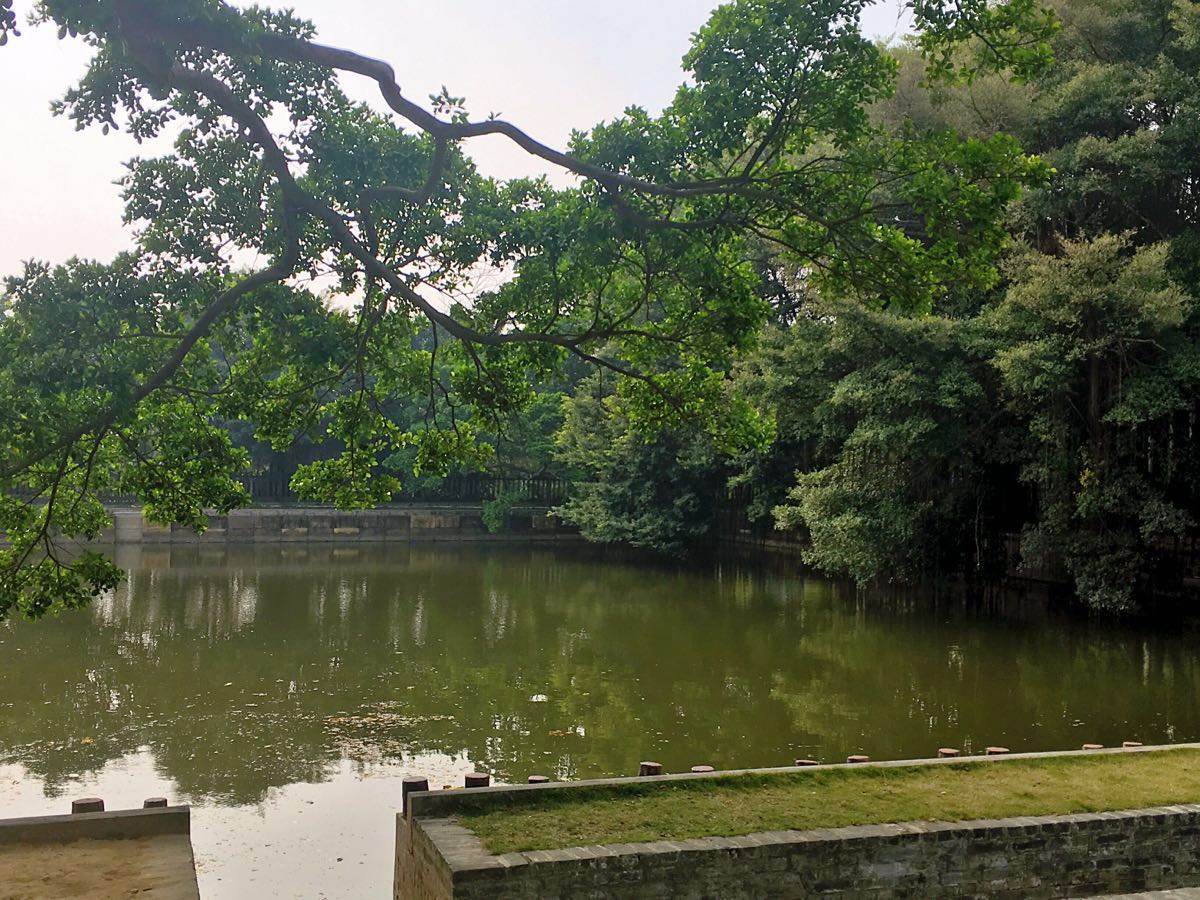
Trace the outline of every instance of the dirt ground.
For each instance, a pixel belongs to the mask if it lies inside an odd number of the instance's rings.
[[[130,840],[84,840],[60,844],[22,844],[0,845],[0,900],[62,900],[80,898],[92,900],[114,900],[128,898],[143,900],[199,900],[190,838],[185,835],[164,835]]]

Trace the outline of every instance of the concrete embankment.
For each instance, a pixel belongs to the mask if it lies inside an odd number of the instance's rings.
[[[1190,804],[1138,809],[961,821],[919,821],[697,837],[667,834],[650,843],[621,843],[494,854],[468,826],[473,815],[504,810],[517,822],[522,810],[539,806],[556,814],[596,792],[635,788],[641,795],[682,782],[743,776],[766,779],[841,770],[876,780],[890,771],[962,766],[960,759],[941,759],[764,770],[451,791],[410,793],[397,823],[395,894],[396,900],[531,900],[584,897],[690,900],[705,898],[835,898],[920,897],[1057,898],[1200,887],[1200,805]],[[973,763],[989,768],[1080,761],[1131,753],[1153,768],[1168,750],[1195,752],[1200,744],[1173,748],[1136,748],[1055,754],[1004,754]],[[620,795],[608,797],[609,821],[619,817]],[[754,802],[746,790],[742,803]]]
[[[112,900],[134,896],[151,900],[200,900],[190,835],[190,810],[187,806],[165,807],[0,820],[0,896],[44,900],[63,900],[86,897],[95,900]]]
[[[115,525],[101,540],[118,543],[201,543],[407,541],[580,542],[578,533],[550,514],[549,507],[519,506],[509,512],[503,529],[491,534],[484,525],[481,507],[466,505],[408,505],[347,512],[320,506],[260,507],[232,511],[226,515],[210,515],[207,529],[201,534],[187,527],[158,525],[147,520],[139,508],[115,507],[108,510]]]

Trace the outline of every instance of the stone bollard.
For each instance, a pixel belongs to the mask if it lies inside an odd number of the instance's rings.
[[[714,767],[707,765],[699,765],[691,767],[691,772],[695,774],[701,774],[712,773],[715,771]]]
[[[1090,743],[1082,745],[1082,749],[1086,751],[1091,751],[1104,749],[1104,745],[1100,744]]]
[[[960,749],[948,748],[940,748],[937,754],[938,758],[956,758],[962,755]]]
[[[485,773],[473,772],[465,775],[464,782],[466,788],[481,788],[490,786],[490,775]]]
[[[985,753],[988,756],[1006,755],[1010,753],[1009,748],[996,746],[987,747]]]
[[[818,761],[807,759],[796,759],[794,763],[795,767],[805,767],[816,766],[820,764]]]
[[[71,814],[102,812],[106,811],[103,799],[99,798],[83,798],[72,801]]]
[[[533,775],[528,778],[527,783],[530,784],[545,784],[550,783],[550,778],[542,775]]]
[[[165,808],[169,805],[167,799],[162,797],[154,797],[145,799],[143,806],[144,809],[159,808]]]
[[[858,764],[870,762],[870,757],[865,755],[850,755],[846,760],[848,764]]]
[[[663,774],[663,767],[661,763],[644,761],[639,765],[639,777],[658,776]]]
[[[1134,741],[1126,741],[1122,743],[1122,747],[1128,749],[1132,748],[1136,748],[1144,746],[1143,743]]]
[[[405,777],[402,781],[402,813],[408,814],[408,795],[415,792],[424,792],[429,790],[429,783],[427,778],[416,776]]]

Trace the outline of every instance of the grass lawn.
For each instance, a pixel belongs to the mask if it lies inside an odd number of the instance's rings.
[[[1155,752],[1092,755],[1032,760],[981,760],[934,766],[883,768],[869,766],[774,775],[739,776],[565,791],[547,791],[535,801],[458,814],[462,824],[476,833],[491,852],[501,853],[602,844],[738,835],[767,831],[915,821],[951,821],[1133,809],[1200,802],[1200,750],[1184,749]]]

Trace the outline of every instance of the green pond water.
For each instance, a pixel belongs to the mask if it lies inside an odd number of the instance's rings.
[[[1017,750],[1077,749],[1084,742],[1179,742],[1200,739],[1200,672],[1194,631],[1120,627],[1057,613],[1036,595],[970,602],[954,590],[876,596],[758,562],[716,559],[685,565],[624,559],[599,551],[463,545],[364,545],[291,547],[120,549],[129,581],[86,611],[43,622],[0,624],[0,817],[67,812],[71,797],[101,795],[111,808],[128,808],[155,794],[193,805],[193,838],[204,897],[390,897],[394,827],[402,776],[419,773],[441,788],[478,769],[510,783],[537,773],[567,779],[633,774],[640,760],[657,760],[671,772],[706,763],[721,768],[786,765],[799,756],[837,762],[853,752],[879,759],[931,756],[942,745],[970,750],[998,744]]]

